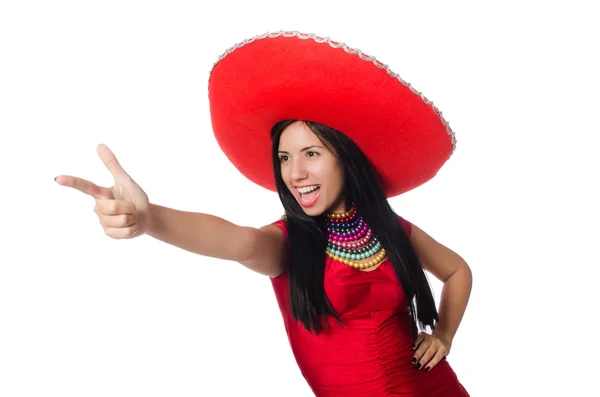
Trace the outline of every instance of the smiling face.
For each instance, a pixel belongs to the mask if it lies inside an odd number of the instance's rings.
[[[345,202],[343,192],[343,169],[335,156],[311,130],[305,123],[295,122],[287,127],[281,134],[278,151],[282,179],[287,187],[292,193],[305,212],[311,216],[317,216],[325,212],[343,212],[348,209]]]

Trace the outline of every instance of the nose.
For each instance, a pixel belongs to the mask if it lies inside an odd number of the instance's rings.
[[[303,180],[307,178],[308,174],[306,167],[302,160],[302,158],[296,158],[292,160],[291,169],[292,167],[290,176],[293,181],[296,182]]]

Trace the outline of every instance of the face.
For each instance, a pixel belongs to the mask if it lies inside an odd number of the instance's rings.
[[[286,128],[281,134],[278,152],[282,177],[285,184],[308,215],[317,216],[325,212],[343,212],[347,210],[343,194],[343,170],[339,162],[334,155],[309,128],[303,122],[295,122]]]

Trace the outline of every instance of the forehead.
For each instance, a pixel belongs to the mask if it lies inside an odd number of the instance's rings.
[[[296,150],[311,145],[322,145],[321,141],[310,129],[305,123],[296,122],[287,127],[282,133],[280,138],[279,147],[280,150]]]

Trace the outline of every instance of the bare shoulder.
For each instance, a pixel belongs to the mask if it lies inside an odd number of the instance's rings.
[[[276,236],[281,239],[285,242],[285,235],[282,229],[279,227],[273,224],[266,224],[258,229],[269,234]]]
[[[416,251],[422,264],[423,268],[432,274],[438,279],[443,282],[457,271],[464,268],[468,268],[467,263],[455,252],[432,237],[416,225],[411,224],[411,229],[410,240]]]
[[[268,224],[254,230],[252,241],[253,248],[252,253],[249,259],[240,263],[250,269],[264,275],[271,277],[276,277],[280,275],[285,267],[286,249],[287,242],[285,234],[281,228],[272,224]]]

